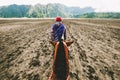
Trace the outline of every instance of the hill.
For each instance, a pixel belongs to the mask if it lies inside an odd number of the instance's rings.
[[[16,17],[20,18],[21,17],[36,18],[45,18],[45,17],[49,18],[56,17],[57,15],[61,16],[65,18],[72,17],[78,17],[78,16],[83,14],[86,13],[94,12],[94,9],[90,7],[83,8],[77,7],[69,7],[62,4],[61,4],[55,3],[57,4],[46,4],[48,5],[37,4],[33,6],[31,5],[17,5],[15,4],[7,6],[1,6],[0,9],[0,17],[5,18],[9,18]]]
[[[120,16],[120,13],[114,12],[108,12],[104,13],[106,12],[99,13],[101,12],[97,13],[94,12],[90,13],[86,13],[82,15],[80,15],[80,18],[118,18],[119,20]]]

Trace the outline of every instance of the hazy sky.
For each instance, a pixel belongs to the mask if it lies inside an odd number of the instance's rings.
[[[42,4],[55,3],[59,3],[69,6],[77,6],[82,8],[86,7],[90,7],[94,8],[97,12],[109,12],[107,11],[112,12],[120,12],[120,0],[0,0],[0,6],[14,4],[29,4],[34,5],[38,3]]]

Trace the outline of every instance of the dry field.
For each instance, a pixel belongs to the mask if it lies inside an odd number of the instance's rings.
[[[47,80],[52,70],[53,52],[53,46],[49,43],[51,26],[55,21],[52,19],[0,19],[0,80]],[[67,30],[67,40],[74,40],[74,43],[69,47],[69,51],[70,73],[70,79],[73,80],[120,80],[120,20],[106,19],[64,19],[63,22],[66,26]]]

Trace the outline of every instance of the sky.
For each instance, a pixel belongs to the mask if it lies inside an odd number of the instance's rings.
[[[23,4],[30,5],[34,5],[39,3],[42,4],[55,3],[59,3],[63,4],[67,6],[74,6],[82,8],[86,7],[90,7],[94,8],[96,12],[120,12],[120,0],[0,0],[0,6],[8,5],[12,4],[16,4],[20,5]]]

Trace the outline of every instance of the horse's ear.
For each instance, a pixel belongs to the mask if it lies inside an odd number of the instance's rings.
[[[68,46],[69,46],[75,41],[65,41],[67,45]]]
[[[54,47],[56,44],[56,42],[54,41],[49,41]]]

